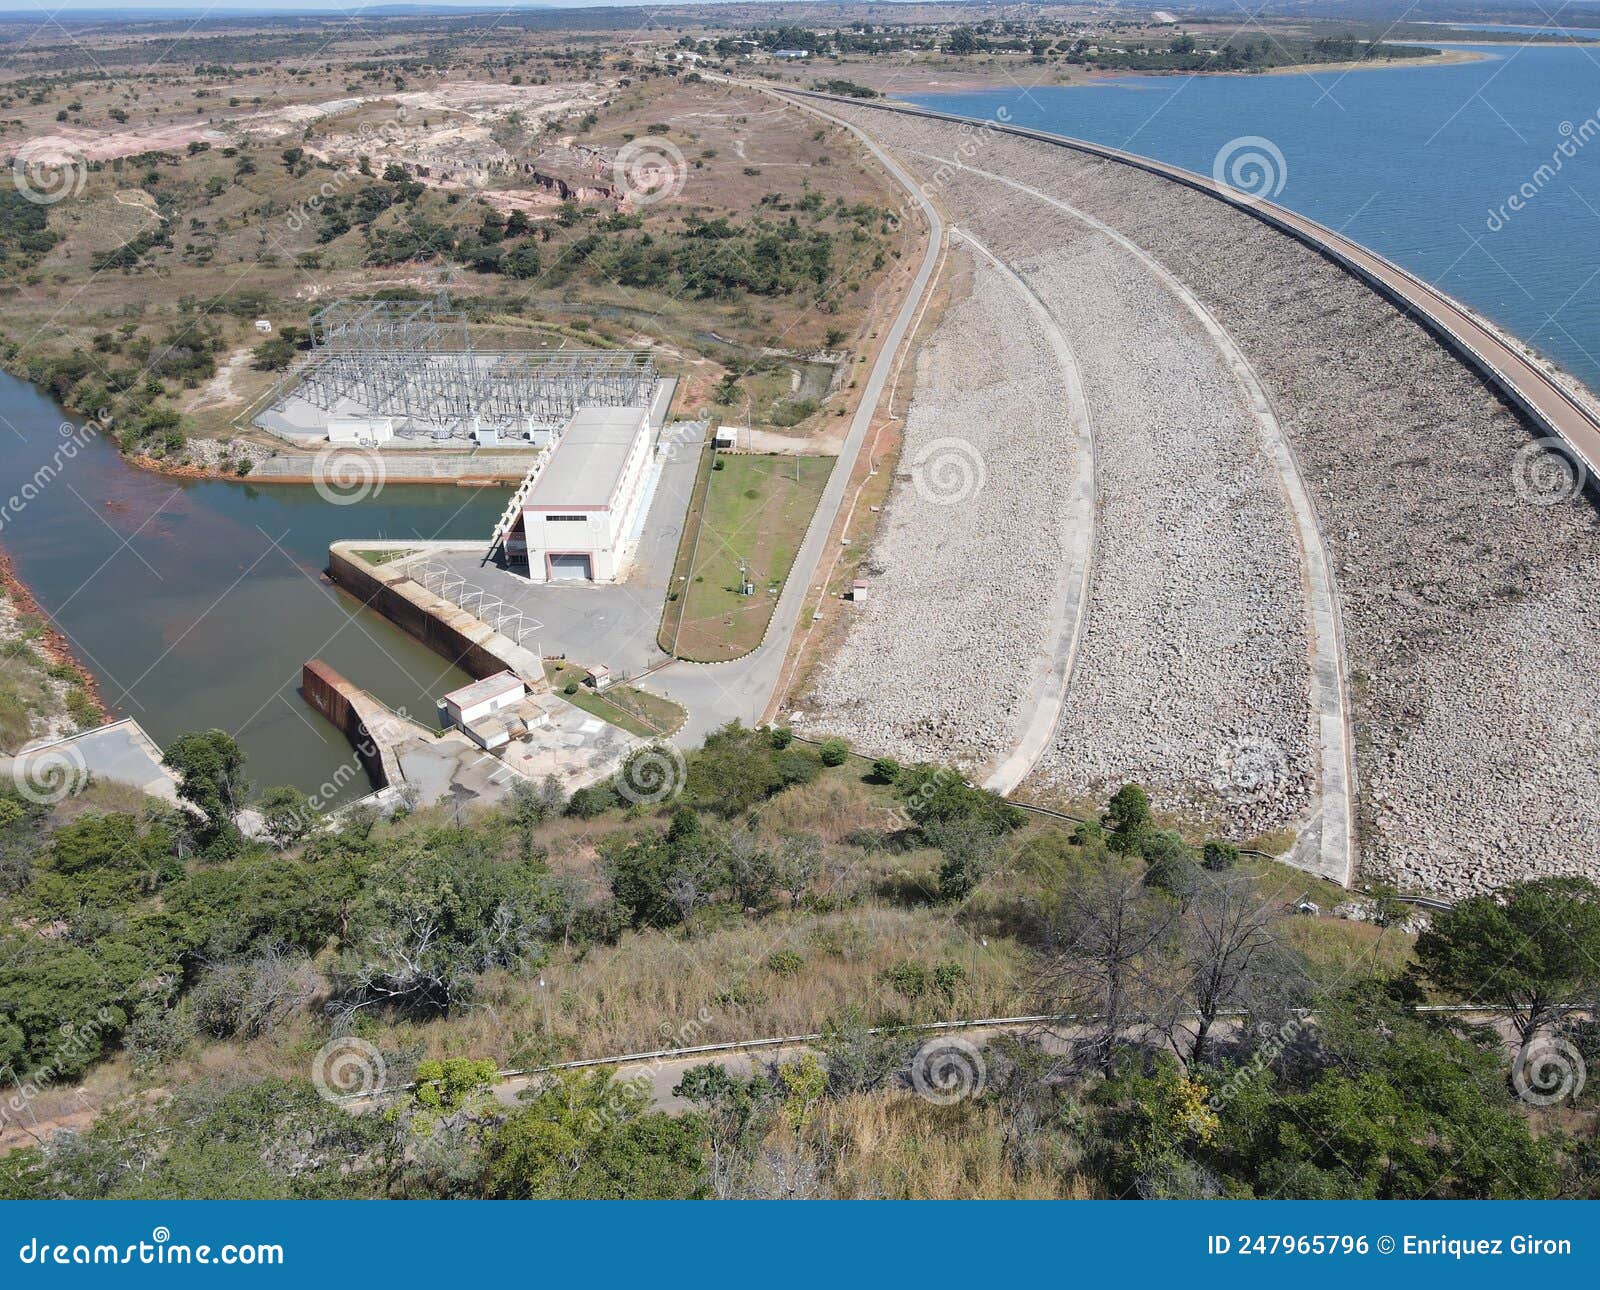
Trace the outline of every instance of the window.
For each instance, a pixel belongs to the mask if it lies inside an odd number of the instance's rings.
[[[547,522],[586,522],[588,516],[582,515],[564,515],[550,514],[545,517]]]

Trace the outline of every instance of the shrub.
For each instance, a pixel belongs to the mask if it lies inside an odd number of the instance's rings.
[[[891,785],[895,782],[901,772],[901,767],[897,760],[891,757],[880,757],[874,761],[872,768],[872,776],[878,782]]]
[[[927,995],[933,987],[933,974],[925,964],[909,960],[904,960],[893,965],[884,971],[883,980],[900,994],[913,1002]]]
[[[608,781],[575,790],[566,808],[567,815],[582,819],[590,819],[620,804],[621,800],[613,786]]]
[[[824,740],[819,747],[819,755],[823,765],[829,767],[838,767],[845,763],[849,755],[849,745],[844,739],[835,737]]]
[[[793,734],[790,729],[782,727],[774,727],[769,734],[774,749],[781,750],[786,749],[792,743]]]
[[[768,956],[765,963],[769,970],[780,976],[794,976],[804,967],[804,957],[792,950],[781,950]]]
[[[1240,852],[1237,846],[1225,840],[1219,839],[1207,839],[1203,845],[1202,862],[1204,868],[1211,871],[1222,871],[1232,868],[1240,858]]]

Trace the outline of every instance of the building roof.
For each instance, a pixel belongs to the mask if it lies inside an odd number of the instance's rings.
[[[508,670],[473,682],[444,695],[444,701],[464,710],[483,702],[500,696],[510,690],[525,691],[525,683],[514,673]]]
[[[629,454],[646,424],[646,409],[590,407],[577,410],[553,449],[551,459],[534,484],[524,504],[524,509],[603,508],[610,504],[620,482]]]

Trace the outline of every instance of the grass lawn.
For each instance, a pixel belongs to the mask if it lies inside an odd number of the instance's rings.
[[[718,661],[742,656],[759,644],[834,463],[835,458],[724,454],[718,456],[721,469],[713,469],[686,580],[679,580],[685,569],[675,569],[673,588],[681,594],[681,621],[672,653],[698,661]],[[739,593],[740,558],[747,560],[748,576],[755,589],[751,596]]]
[[[349,553],[372,566],[381,566],[413,554],[413,549],[396,546],[379,549],[369,549],[354,550]]]
[[[642,738],[653,739],[672,734],[683,724],[687,714],[681,706],[670,700],[626,684],[615,684],[600,694],[584,683],[587,669],[561,660],[545,660],[545,672],[553,688],[562,698],[583,710]],[[572,681],[579,686],[573,693],[566,693],[565,688]]]

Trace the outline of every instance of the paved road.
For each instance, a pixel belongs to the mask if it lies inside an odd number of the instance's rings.
[[[1491,382],[1509,401],[1552,435],[1559,436],[1588,470],[1591,481],[1600,481],[1600,419],[1518,348],[1504,339],[1462,304],[1391,261],[1315,221],[1272,202],[1252,197],[1212,178],[1106,146],[1026,128],[985,122],[984,129],[1103,157],[1191,187],[1255,217],[1321,252],[1428,327],[1445,345]],[[973,119],[908,105],[845,99],[805,91],[792,92],[807,98],[970,125]]]
[[[749,725],[760,720],[777,688],[789,643],[809,604],[808,591],[818,569],[863,444],[886,385],[894,369],[898,351],[933,276],[944,234],[943,223],[916,183],[880,147],[852,124],[828,117],[851,131],[920,205],[932,232],[912,287],[884,339],[833,470],[776,607],[763,645],[745,657],[722,664],[674,663],[649,677],[650,687],[680,702],[691,716],[676,738],[684,746],[697,746],[709,730],[735,716]]]
[[[543,627],[528,641],[547,656],[565,655],[585,665],[604,664],[618,674],[634,675],[669,660],[657,645],[658,628],[697,467],[704,429],[699,426],[664,443],[659,473],[625,580],[614,584],[537,584],[497,563],[484,564],[482,548],[443,551],[429,555],[432,563],[445,565],[469,583],[518,608]]]

